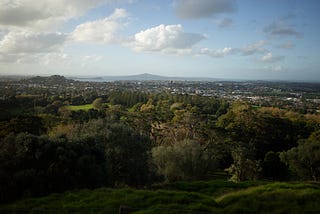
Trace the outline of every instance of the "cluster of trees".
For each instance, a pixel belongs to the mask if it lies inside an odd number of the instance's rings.
[[[1,201],[10,200],[24,196],[44,195],[53,192],[59,192],[76,188],[94,188],[102,186],[108,186],[127,185],[138,186],[150,182],[151,174],[148,166],[150,146],[149,139],[140,135],[123,123],[115,123],[111,124],[101,119],[97,119],[81,125],[77,124],[70,125],[61,129],[57,128],[48,135],[39,136],[27,133],[21,133],[17,135],[10,134],[1,140],[0,149],[0,175]]]
[[[102,186],[143,186],[154,182],[165,181],[212,179],[217,172],[225,172],[225,178],[235,181],[262,179],[275,180],[320,180],[320,115],[300,114],[273,107],[257,107],[241,102],[230,103],[223,99],[197,96],[161,94],[148,94],[140,92],[115,91],[108,97],[97,97],[91,100],[94,109],[77,111],[66,110],[65,106],[72,101],[60,99],[41,101],[46,109],[48,105],[56,107],[56,111],[44,112],[35,111],[35,105],[29,113],[22,112],[20,116],[5,118],[0,121],[0,201],[11,200],[26,196],[35,196],[77,188],[94,188]]]

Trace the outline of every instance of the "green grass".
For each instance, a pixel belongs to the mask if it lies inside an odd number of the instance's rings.
[[[81,110],[88,111],[89,109],[93,109],[94,108],[92,104],[87,104],[83,105],[72,105],[66,106],[64,107],[71,111],[77,111]]]
[[[83,105],[70,105],[63,107],[71,111],[78,111],[80,110],[87,111],[91,109],[95,109],[94,108],[92,104],[87,104]],[[105,105],[109,107],[112,105],[109,103],[103,103],[103,105]]]
[[[266,184],[269,182],[261,181],[255,181],[245,182],[235,183],[230,181],[222,180],[213,180],[211,181],[204,181],[182,182],[177,182],[164,184],[154,185],[154,188],[159,189],[163,189],[179,191],[196,192],[216,197],[227,193],[241,190],[260,185]]]
[[[28,211],[28,213],[37,213],[41,212],[50,213],[118,213],[119,205],[125,205],[132,208],[133,213],[192,213],[195,211],[203,211],[211,213],[215,211],[216,202],[211,197],[196,193],[192,193],[172,191],[161,191],[163,190],[154,191],[127,189],[111,189],[103,188],[92,191],[86,190],[68,192],[61,194],[53,194],[49,196],[37,199],[27,199],[8,205],[0,206],[0,213],[9,213],[13,211]]]
[[[104,188],[93,190],[82,190],[67,192],[60,194],[53,194],[46,197],[21,200],[11,204],[0,205],[0,213],[112,213],[118,213],[119,205],[125,205],[131,208],[131,213],[141,214],[152,213],[256,213],[320,213],[320,184],[314,183],[281,183],[249,182],[233,183],[225,181],[201,181],[197,182],[179,182],[171,184],[160,185],[156,186],[163,189],[146,190],[128,189],[114,189]]]
[[[301,213],[320,213],[320,184],[300,183],[272,183],[264,185],[250,188],[248,189],[224,195],[216,199],[217,202],[225,212],[230,213]]]

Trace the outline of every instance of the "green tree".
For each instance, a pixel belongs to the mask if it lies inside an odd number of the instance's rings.
[[[12,132],[16,134],[20,133],[21,132],[27,132],[36,135],[40,135],[44,133],[45,133],[46,129],[41,118],[37,116],[19,116],[15,118],[13,118],[9,121],[1,121],[0,124],[0,139],[3,138]]]
[[[226,130],[233,141],[240,141],[247,144],[251,144],[255,150],[255,158],[258,160],[263,160],[267,152],[271,151],[278,152],[286,151],[296,145],[298,139],[308,137],[311,131],[302,123],[295,122],[284,117],[274,116],[270,112],[260,111],[259,109],[255,108],[248,104],[244,103],[234,103],[231,109],[224,115],[218,118],[217,126]]]
[[[227,169],[226,170],[232,175],[230,179],[231,180],[237,182],[243,181],[246,180],[254,180],[258,179],[260,171],[261,171],[260,163],[261,162],[254,159],[254,155],[253,148],[244,144],[242,144],[235,146],[235,147],[231,152],[233,159],[233,164]]]
[[[289,174],[289,172],[287,166],[280,160],[279,153],[274,152],[272,151],[268,151],[270,152],[266,153],[264,160],[262,164],[263,172],[263,176],[268,179],[277,180],[285,180],[288,178]]]
[[[305,180],[309,180],[318,181],[320,178],[320,140],[311,138],[306,140],[300,140],[298,146],[291,149],[285,152],[281,153],[280,157],[282,161],[289,165],[290,169],[294,171],[301,179]]]
[[[141,135],[126,125],[120,123],[118,124],[113,124],[108,127],[109,131],[106,133],[105,146],[104,144],[106,157],[109,164],[112,175],[113,180],[116,184],[139,185],[144,184],[148,181],[150,173],[148,162],[150,157],[149,156],[150,148],[151,150],[149,139]]]
[[[171,146],[160,146],[152,148],[152,154],[153,162],[157,169],[157,174],[164,176],[165,180],[169,181],[186,180],[191,180],[203,178],[205,176],[211,171],[214,171],[217,167],[217,161],[214,156],[211,156],[211,153],[208,152],[205,147],[201,145],[197,142],[188,140],[184,140],[176,143]]]
[[[54,192],[61,192],[69,189],[80,188],[96,188],[108,184],[106,160],[104,149],[100,146],[91,138],[74,139],[73,141],[69,141],[63,136],[58,137],[51,139],[46,136],[37,136],[26,133],[21,133],[17,135],[9,135],[0,141],[0,201],[6,201],[20,198],[22,196],[38,196]]]
[[[96,98],[93,102],[92,104],[94,108],[100,110],[101,109],[103,105],[103,101],[102,98]]]

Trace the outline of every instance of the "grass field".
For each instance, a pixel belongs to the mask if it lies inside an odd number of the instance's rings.
[[[87,104],[83,105],[73,105],[65,106],[65,108],[67,108],[69,110],[73,111],[77,111],[81,110],[88,111],[89,109],[93,109],[94,108],[92,104]]]
[[[121,189],[114,189],[104,188],[93,190],[83,190],[67,192],[59,194],[53,194],[49,196],[40,198],[22,200],[12,204],[0,205],[0,213],[118,213],[119,205],[125,205],[131,208],[131,213],[141,214],[150,213],[238,213],[320,213],[320,185],[315,183],[277,183],[255,182],[245,182],[237,184],[225,181],[210,181],[208,182],[181,182],[170,184],[154,186],[153,190]]]

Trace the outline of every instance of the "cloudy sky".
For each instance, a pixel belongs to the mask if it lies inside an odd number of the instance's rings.
[[[128,75],[144,73],[172,76],[205,77],[244,79],[314,80],[320,82],[320,53],[319,49],[320,39],[320,0],[154,0],[0,0],[0,74],[45,75],[57,74],[70,76],[79,75],[101,76],[106,75]]]

